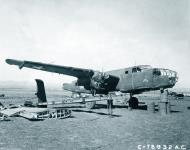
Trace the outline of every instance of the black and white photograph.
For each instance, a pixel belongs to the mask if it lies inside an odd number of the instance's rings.
[[[184,0],[0,0],[0,150],[186,150],[190,149],[190,0]]]

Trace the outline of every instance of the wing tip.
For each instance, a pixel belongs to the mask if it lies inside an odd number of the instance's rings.
[[[23,63],[23,61],[12,59],[6,59],[5,62],[10,65],[19,65]]]
[[[8,64],[11,64],[12,59],[7,59],[4,61]]]

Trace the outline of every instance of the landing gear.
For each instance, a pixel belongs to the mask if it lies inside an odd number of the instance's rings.
[[[129,103],[129,107],[133,109],[137,109],[138,107],[139,102],[137,98],[135,97],[133,97],[131,96],[128,102]]]
[[[108,99],[107,102],[108,115],[111,117],[113,112],[112,113],[113,100],[114,99]]]
[[[85,106],[87,107],[85,108],[92,109],[95,107],[96,101],[91,101],[93,102],[86,102]]]

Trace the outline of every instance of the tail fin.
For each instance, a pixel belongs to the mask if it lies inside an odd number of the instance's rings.
[[[44,83],[43,81],[39,79],[34,79],[36,80],[37,88],[37,93],[36,94],[38,98],[38,107],[47,107],[47,102],[45,90]]]

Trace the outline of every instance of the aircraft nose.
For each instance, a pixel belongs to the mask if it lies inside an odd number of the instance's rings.
[[[170,74],[168,76],[169,81],[172,85],[176,85],[174,84],[178,81],[178,77],[177,72],[173,71],[170,70]]]

